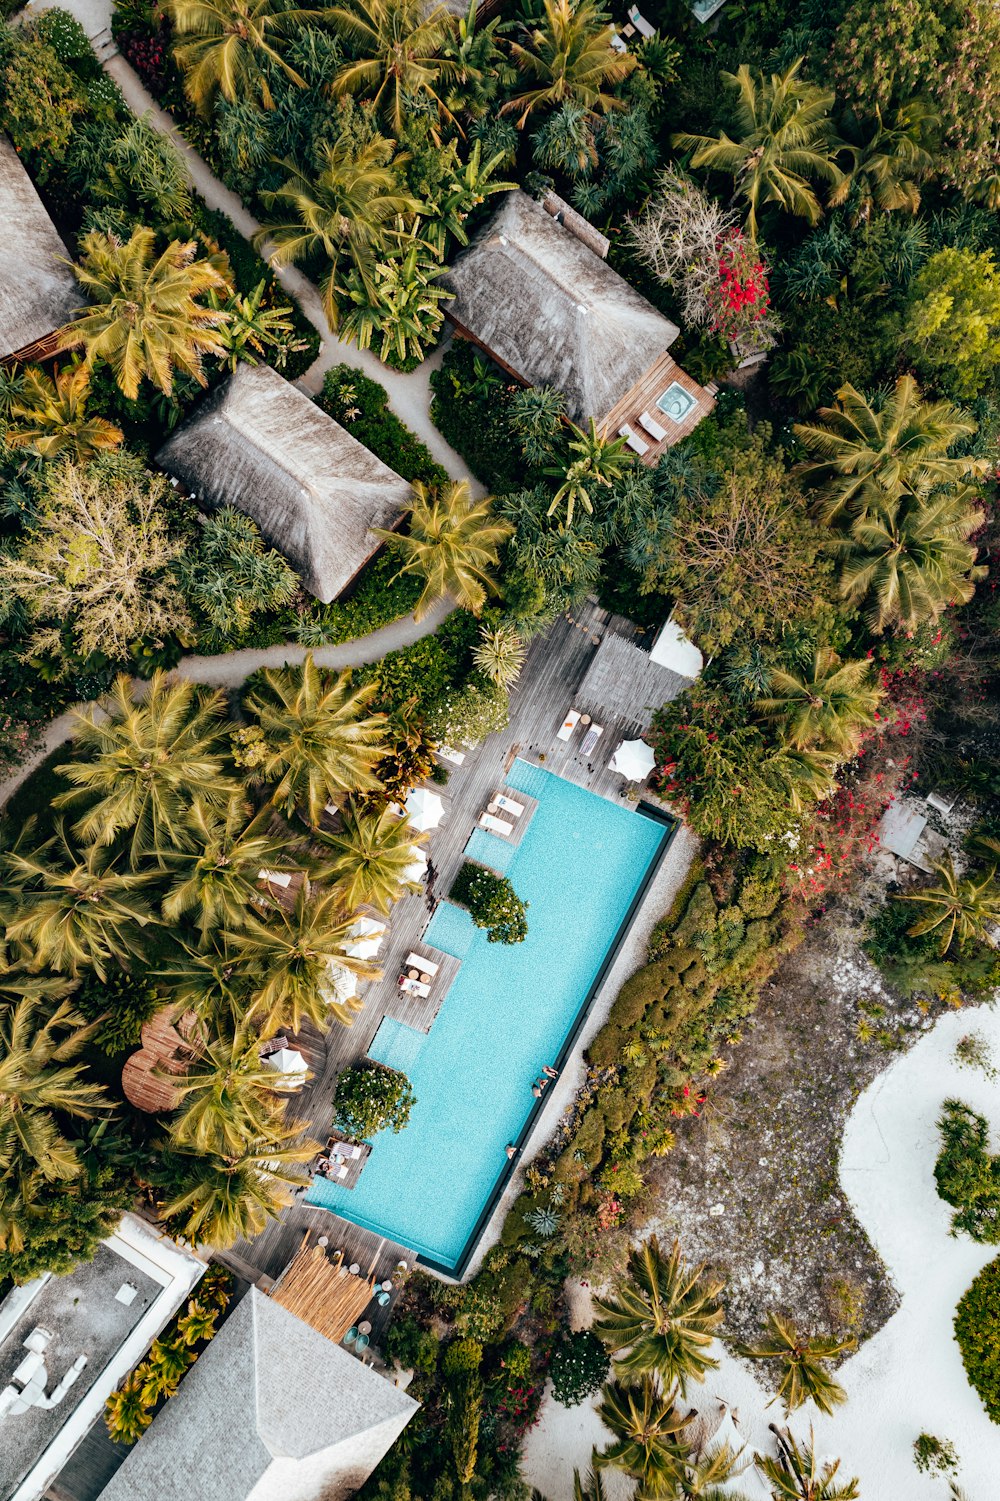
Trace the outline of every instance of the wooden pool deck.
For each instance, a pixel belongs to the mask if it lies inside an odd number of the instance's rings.
[[[553,772],[594,793],[623,805],[626,780],[607,768],[619,741],[637,734],[637,723],[605,718],[603,706],[577,700],[576,693],[608,627],[638,643],[644,633],[590,601],[531,642],[522,673],[511,694],[509,726],[466,753],[462,766],[449,766],[449,781],[442,793],[446,813],[440,826],[428,835],[424,846],[429,858],[428,882],[420,894],[408,894],[394,906],[378,959],[383,976],[363,987],[363,1007],[349,1027],[334,1025],[325,1037],[310,1027],[293,1042],[306,1057],[314,1074],[302,1091],[290,1098],[288,1115],[309,1124],[311,1135],[322,1145],[333,1130],[333,1095],[337,1075],[366,1055],[384,1016],[426,1033],[460,968],[460,960],[434,954],[441,968],[428,999],[399,993],[397,979],[409,951],[430,952],[422,937],[438,902],[445,897],[461,864],[466,845],[489,801],[507,786],[507,772],[518,757]],[[369,1238],[352,1259],[364,1264],[378,1251],[378,1238],[327,1211],[299,1203],[253,1240],[233,1248],[240,1273],[274,1278],[298,1247],[309,1214],[323,1218],[333,1247],[359,1236]],[[585,729],[579,724],[568,743],[556,737],[570,707],[600,720],[605,732],[589,760],[580,755]],[[414,1252],[393,1245],[382,1259],[415,1261]],[[381,1322],[369,1313],[376,1330]]]

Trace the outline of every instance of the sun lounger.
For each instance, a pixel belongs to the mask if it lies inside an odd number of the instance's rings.
[[[349,1168],[345,1163],[341,1163],[334,1175],[337,1178],[341,1180],[345,1179],[348,1175]]]
[[[404,969],[415,968],[422,972],[426,972],[432,975],[437,975],[439,968],[439,964],[433,962],[413,952],[408,955],[403,967]]]
[[[258,874],[258,879],[267,883],[285,888],[289,887],[291,880],[291,874],[265,869],[261,869]]]
[[[515,818],[520,818],[525,810],[523,805],[499,792],[494,799],[498,807],[509,813]]]
[[[592,753],[603,733],[603,727],[596,724],[591,724],[580,747],[580,754],[584,756],[588,756]]]
[[[560,729],[557,734],[557,738],[563,741],[569,741],[581,717],[581,713],[572,708],[568,713]]]
[[[361,1156],[362,1149],[358,1144],[349,1143],[339,1139],[331,1138],[328,1143],[328,1153],[339,1158],[355,1159]]]
[[[639,415],[638,422],[649,435],[657,442],[661,442],[667,438],[667,431],[647,412],[645,411]]]
[[[466,753],[458,751],[448,745],[440,744],[437,749],[437,754],[440,758],[449,762],[457,766],[461,766],[464,762]]]
[[[419,981],[406,977],[400,982],[399,989],[408,994],[416,995],[421,998],[429,998],[431,991],[430,986]]]
[[[514,823],[497,817],[485,812],[479,820],[480,827],[492,833],[507,837],[514,831]]]
[[[612,31],[609,41],[610,47],[618,53],[623,54],[627,52],[627,44],[623,38],[616,32]]]
[[[635,27],[639,34],[645,38],[652,38],[656,33],[656,28],[649,23],[641,14],[634,5],[628,12],[630,20]]]
[[[645,455],[649,449],[649,445],[636,435],[628,424],[624,424],[619,430],[619,436],[625,439],[627,446],[638,455]]]

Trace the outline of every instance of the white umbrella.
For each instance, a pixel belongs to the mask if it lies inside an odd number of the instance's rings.
[[[618,747],[609,765],[610,770],[617,772],[633,782],[641,782],[648,776],[655,766],[654,752],[642,739],[623,741]]]
[[[352,925],[347,936],[352,940],[342,946],[345,954],[355,958],[368,959],[375,957],[379,950],[386,931],[386,925],[368,917],[363,917]]]
[[[418,832],[425,832],[438,828],[444,815],[444,805],[440,795],[426,788],[421,787],[414,790],[408,795],[405,805],[406,812],[412,826]]]
[[[418,883],[422,880],[427,870],[428,860],[423,850],[418,847],[414,846],[412,851],[413,857],[412,861],[403,872],[403,880],[407,882]]]
[[[357,976],[345,966],[331,959],[327,966],[327,980],[321,991],[324,1000],[329,1005],[344,1002],[358,995]]]
[[[264,1058],[263,1063],[266,1068],[280,1074],[287,1075],[300,1074],[304,1076],[308,1069],[307,1061],[296,1049],[282,1048],[271,1053]]]

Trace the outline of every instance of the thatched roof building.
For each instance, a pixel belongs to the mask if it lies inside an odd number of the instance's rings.
[[[300,391],[268,367],[241,365],[170,438],[157,454],[157,462],[209,507],[234,507],[253,517],[266,540],[288,557],[313,595],[327,603],[341,592],[380,545],[370,528],[392,526],[409,502],[411,486]]]
[[[252,1286],[198,1359],[102,1493],[102,1501],[310,1501],[340,1501],[357,1491],[418,1409],[411,1397]]]
[[[6,137],[0,133],[0,362],[44,358],[50,351],[51,336],[69,321],[73,312],[84,300],[68,262],[68,253],[16,151]]]
[[[505,195],[499,211],[458,259],[442,283],[456,295],[444,310],[459,331],[485,348],[494,359],[525,384],[553,386],[564,393],[572,420],[603,419],[677,338],[679,330],[609,266],[595,249],[568,226],[580,217],[561,212],[558,217],[520,190]]]

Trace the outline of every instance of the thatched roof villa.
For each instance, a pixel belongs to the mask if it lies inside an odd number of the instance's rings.
[[[339,595],[380,545],[370,528],[393,526],[410,501],[411,486],[323,411],[308,397],[268,367],[242,365],[221,385],[214,390],[159,451],[156,461],[209,508],[232,507],[251,515],[269,544],[281,551],[301,576],[305,586],[324,604]]]
[[[69,264],[68,253],[13,145],[0,133],[0,363],[44,359],[52,353],[53,334],[65,325],[84,300]]]
[[[569,417],[579,424],[594,416],[602,430],[613,434],[627,426],[645,463],[654,464],[664,449],[688,434],[714,404],[713,393],[695,383],[666,353],[680,330],[606,263],[608,240],[553,193],[540,203],[519,190],[506,194],[497,213],[458,258],[442,283],[455,294],[444,310],[458,332],[481,346],[507,371],[525,385],[550,385],[565,393]],[[650,418],[661,439],[638,422],[641,413]]]

